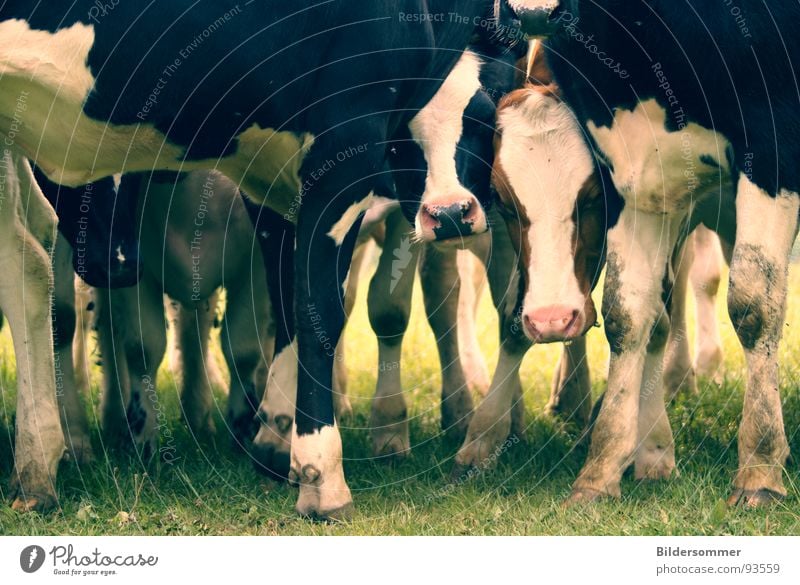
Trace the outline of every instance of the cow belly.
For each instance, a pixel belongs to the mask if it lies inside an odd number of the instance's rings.
[[[645,212],[658,213],[687,212],[694,203],[710,194],[732,189],[731,171],[728,159],[729,142],[724,136],[666,111],[655,99],[639,103],[634,110],[617,109],[611,127],[599,127],[590,122],[586,125],[611,169],[615,186],[628,205]],[[674,116],[670,122],[667,115]]]

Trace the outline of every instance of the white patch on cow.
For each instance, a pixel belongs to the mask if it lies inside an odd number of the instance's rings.
[[[633,111],[622,109],[616,110],[612,127],[597,127],[591,120],[587,126],[597,145],[611,165],[614,184],[627,203],[639,210],[657,213],[685,212],[696,201],[715,191],[731,187],[729,180],[730,170],[726,152],[729,146],[728,140],[720,134],[695,123],[686,123],[679,131],[668,131],[666,127],[667,112],[654,98],[639,103]],[[720,166],[712,166],[702,162],[701,158],[711,156]]]
[[[337,246],[341,246],[347,235],[361,214],[367,211],[372,205],[374,200],[374,196],[371,192],[365,198],[358,202],[351,205],[337,222],[332,227],[327,235],[333,239]]]
[[[530,91],[528,97],[517,106],[504,108],[499,114],[498,125],[503,137],[498,157],[510,184],[531,223],[528,233],[530,248],[530,260],[529,271],[532,284],[529,288],[524,303],[526,311],[556,305],[583,307],[585,300],[574,271],[564,269],[564,262],[572,260],[575,225],[573,217],[579,192],[594,171],[593,162],[579,126],[570,109],[558,100],[535,91]]]
[[[481,88],[480,76],[481,60],[474,52],[466,51],[434,97],[414,118],[409,125],[412,136],[417,144],[422,148],[428,166],[425,187],[421,202],[430,203],[442,197],[455,201],[469,199],[474,196],[459,182],[456,164],[457,147],[463,133],[463,115],[473,97]],[[481,233],[486,230],[486,219],[482,217],[480,224],[473,226],[473,233]],[[418,235],[422,233],[418,217],[415,228]]]
[[[117,261],[121,263],[125,263],[126,261],[126,257],[122,251],[122,247],[118,246],[116,249],[116,257]]]
[[[515,12],[537,10],[554,11],[558,6],[561,0],[507,0],[509,5]]]
[[[300,492],[296,510],[302,515],[316,515],[323,516],[343,509],[350,505],[352,501],[350,490],[345,481],[342,463],[342,443],[338,428],[335,423],[333,426],[326,426],[308,435],[298,435],[297,426],[293,427],[291,458],[292,478],[300,483]]]
[[[129,172],[159,170],[183,171],[218,168],[259,202],[264,201],[279,213],[287,213],[300,192],[299,169],[314,140],[313,135],[279,131],[253,125],[237,136],[237,153],[217,160],[183,161],[185,148],[169,142],[164,135],[147,122],[128,125],[115,125],[85,117],[82,108],[96,81],[87,67],[88,57],[94,41],[94,29],[92,25],[77,24],[54,33],[32,29],[22,20],[0,21],[0,131],[15,150],[34,160],[49,178],[60,184],[78,186],[123,171]]]

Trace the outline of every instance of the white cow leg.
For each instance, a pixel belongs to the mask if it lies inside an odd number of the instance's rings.
[[[438,248],[432,245],[426,245],[420,261],[420,273],[428,321],[436,339],[442,375],[441,424],[442,430],[454,439],[460,441],[465,437],[473,411],[473,403],[460,358],[458,338],[458,312],[460,285],[457,267],[455,248]]]
[[[344,331],[335,351],[333,379],[333,395],[334,407],[337,418],[340,422],[345,418],[350,417],[353,411],[347,392],[348,382],[348,374],[346,362]],[[368,256],[373,248],[371,239],[356,247],[353,256],[350,269],[346,283],[344,299],[345,327],[352,313],[357,296],[364,259]]]
[[[665,313],[653,328],[648,345],[639,397],[638,434],[634,473],[636,479],[660,480],[670,478],[675,470],[675,459],[673,435],[667,414],[665,402],[665,388],[663,370],[665,347],[669,333],[669,320]]]
[[[400,211],[395,211],[387,217],[386,237],[376,273],[371,280],[368,297],[368,304],[370,323],[378,341],[379,358],[376,391],[372,403],[370,422],[372,452],[376,457],[405,456],[411,450],[406,405],[401,380],[401,364],[402,344],[409,320],[412,294],[420,247],[411,243],[410,227]]]
[[[748,369],[748,377],[738,441],[739,467],[730,501],[748,506],[759,506],[786,495],[782,472],[789,450],[783,423],[777,358],[785,320],[787,296],[789,255],[796,235],[799,203],[797,194],[783,192],[773,199],[742,175],[737,189],[737,233],[731,268],[728,304],[730,316],[744,350]]]
[[[691,394],[697,394],[697,383],[691,355],[689,342],[686,311],[689,275],[693,266],[695,248],[694,233],[687,238],[680,253],[676,255],[674,267],[675,273],[675,281],[671,295],[672,308],[670,318],[671,323],[663,368],[663,380],[668,398],[673,398],[682,391]]]
[[[455,458],[456,465],[452,474],[460,475],[470,468],[485,470],[495,466],[500,455],[501,446],[509,436],[512,428],[512,409],[518,387],[514,382],[519,380],[519,370],[522,360],[531,345],[513,337],[508,339],[501,345],[497,367],[487,396],[479,405],[470,423],[465,441]]]
[[[28,161],[5,154],[6,197],[0,213],[0,264],[3,268],[3,277],[0,281],[0,304],[11,329],[16,359],[17,385],[16,432],[14,466],[10,490],[14,497],[13,508],[20,511],[45,510],[56,505],[55,481],[58,465],[65,448],[55,388],[50,294],[49,290],[52,280],[51,250],[55,237],[55,216],[34,181]]]
[[[484,265],[488,260],[492,237],[488,233],[477,238],[478,242],[468,250],[459,250],[457,256],[457,265],[460,283],[458,314],[458,338],[460,358],[469,389],[485,397],[491,384],[487,365],[479,345],[476,319],[479,306],[487,281]]]
[[[695,243],[695,256],[690,275],[690,279],[696,302],[697,320],[695,371],[699,376],[711,379],[719,385],[722,381],[723,350],[716,314],[716,300],[722,276],[723,253],[721,249],[719,237],[703,225],[697,227],[693,235]]]
[[[181,406],[183,417],[192,433],[199,437],[216,432],[212,417],[212,407],[213,399],[209,375],[206,370],[209,335],[215,319],[217,303],[217,294],[213,294],[202,306],[195,308],[178,307],[175,334],[180,339],[181,357]]]
[[[668,318],[662,299],[662,288],[676,242],[681,218],[651,214],[627,207],[623,211],[617,224],[608,234],[609,250],[603,304],[605,330],[611,349],[608,388],[592,432],[590,450],[587,460],[574,485],[570,503],[592,500],[602,496],[619,496],[621,475],[633,460],[637,450],[640,395],[648,347],[653,341],[665,343],[659,339],[667,331],[655,326]],[[651,360],[659,359],[654,355]]]
[[[81,400],[75,372],[76,368],[73,362],[73,342],[76,337],[75,283],[72,262],[72,249],[64,237],[59,234],[54,253],[54,337],[56,394],[58,398],[61,420],[67,447],[66,456],[79,463],[89,463],[95,460],[89,436],[88,421],[85,408]]]
[[[586,351],[586,337],[581,337],[576,339],[569,344],[565,344],[555,371],[550,400],[545,408],[546,412],[568,421],[572,420],[582,428],[588,424],[592,408],[590,375]]]

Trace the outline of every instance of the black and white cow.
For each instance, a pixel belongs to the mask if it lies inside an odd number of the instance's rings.
[[[800,15],[799,6],[774,0],[741,6],[738,16],[710,2],[546,0],[531,0],[539,9],[527,32],[547,35],[548,61],[565,98],[590,138],[625,206],[608,233],[608,265],[603,306],[605,328],[612,352],[607,395],[597,419],[588,460],[574,485],[571,501],[585,501],[606,495],[619,496],[622,471],[635,459],[638,477],[666,478],[674,472],[673,438],[662,400],[652,400],[648,385],[660,368],[670,320],[671,259],[686,231],[687,219],[700,201],[715,196],[735,195],[735,209],[720,204],[718,226],[730,226],[735,210],[736,226],[728,300],[729,312],[745,352],[749,372],[739,439],[739,467],[730,501],[756,507],[786,495],[781,471],[788,453],[779,392],[777,355],[786,311],[788,257],[798,226],[800,95],[793,80],[794,64],[800,56],[800,42],[792,27]],[[580,312],[584,308],[576,304],[564,308]]]
[[[439,219],[454,222],[460,234],[476,234],[488,228],[481,203],[457,178],[454,156],[464,110],[480,87],[478,59],[461,58],[475,33],[499,37],[498,18],[514,16],[505,0],[454,0],[438,13],[426,0],[263,3],[236,4],[233,0],[194,2],[187,0],[122,2],[101,17],[91,0],[81,0],[56,7],[27,0],[6,1],[0,9],[0,105],[4,113],[0,130],[12,142],[14,156],[29,155],[51,180],[75,187],[117,172],[217,168],[240,185],[247,194],[281,213],[296,227],[295,313],[300,363],[291,463],[300,484],[299,513],[326,518],[347,514],[352,498],[342,473],[340,436],[335,424],[330,393],[333,357],[319,350],[319,333],[338,342],[343,320],[341,284],[346,274],[360,217],[388,160],[394,170],[417,167],[421,158],[428,167],[422,200],[403,201],[407,216],[415,222],[420,239],[436,238]],[[448,109],[426,108],[459,62],[464,69],[459,81],[441,97]],[[440,203],[431,199],[433,190],[443,198]]]

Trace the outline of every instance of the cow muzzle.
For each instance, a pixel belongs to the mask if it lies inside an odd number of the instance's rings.
[[[554,17],[559,7],[559,0],[536,1],[530,2],[519,0],[518,1],[510,0],[509,4],[520,22],[522,31],[530,37],[539,38],[550,36],[557,29],[557,23]]]
[[[587,327],[587,318],[582,307],[578,308],[561,305],[554,305],[523,313],[523,320],[524,331],[527,337],[535,343],[548,343],[570,341],[586,333]]]
[[[417,215],[416,228],[418,238],[424,242],[438,242],[469,237],[487,232],[488,226],[485,212],[476,197],[471,196],[423,203]]]

